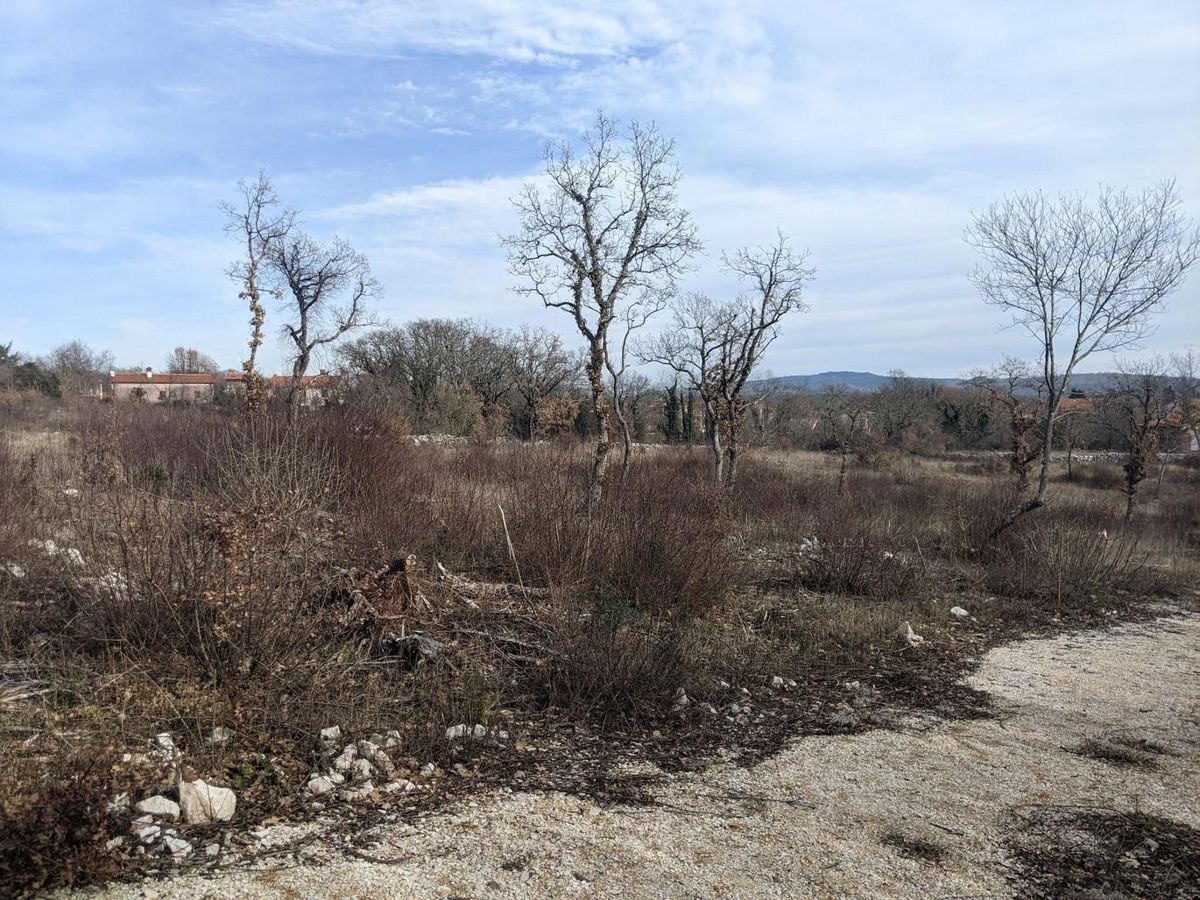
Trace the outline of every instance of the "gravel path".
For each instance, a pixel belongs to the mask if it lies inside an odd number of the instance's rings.
[[[750,770],[722,764],[703,773],[669,777],[657,793],[662,806],[606,809],[563,795],[494,793],[427,819],[419,826],[389,826],[376,830],[380,845],[370,852],[400,861],[382,865],[329,854],[316,847],[302,865],[223,874],[218,880],[187,876],[146,886],[110,888],[104,896],[239,897],[854,897],[1010,896],[1002,850],[1011,810],[1027,803],[1095,804],[1137,809],[1200,826],[1200,617],[1188,616],[1090,633],[1019,642],[990,651],[970,684],[991,693],[1003,714],[997,719],[951,722],[914,717],[900,729],[852,736],[802,738],[768,761]],[[1122,735],[1150,739],[1175,751],[1152,770],[1120,767],[1068,752],[1086,739]],[[946,850],[940,864],[909,859],[881,840],[888,832],[935,843]]]

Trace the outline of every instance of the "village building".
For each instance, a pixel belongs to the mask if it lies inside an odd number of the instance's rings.
[[[103,388],[103,398],[112,401],[132,401],[154,403],[211,403],[226,391],[237,397],[244,391],[245,377],[242,371],[228,370],[223,373],[157,373],[148,367],[142,371],[132,372],[111,371]],[[304,376],[300,381],[302,393],[301,403],[307,406],[320,405],[329,402],[332,393],[340,381],[339,377],[323,370],[315,375]],[[264,379],[268,396],[275,398],[285,398],[292,384],[292,376],[275,375]]]

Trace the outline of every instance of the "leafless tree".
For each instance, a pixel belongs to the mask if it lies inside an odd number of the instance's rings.
[[[83,395],[94,393],[99,387],[104,377],[113,367],[113,355],[107,351],[99,351],[80,341],[70,341],[54,348],[43,362],[43,367],[57,377],[59,385],[65,394]]]
[[[1054,427],[1062,399],[1079,364],[1095,352],[1130,347],[1149,331],[1149,318],[1180,285],[1200,253],[1200,234],[1183,215],[1178,189],[1168,180],[1138,194],[1102,187],[1094,204],[1081,194],[1051,199],[1038,191],[1001,199],[975,218],[965,237],[984,258],[972,277],[984,300],[1010,314],[1013,324],[1024,328],[1038,343],[1044,406],[1041,422],[1041,465],[1036,491],[1006,514],[993,537],[1023,515],[1044,505],[1049,479]]]
[[[223,203],[221,208],[226,217],[226,232],[236,235],[244,244],[244,257],[231,265],[226,274],[240,285],[239,297],[249,304],[251,332],[248,344],[249,354],[242,367],[245,381],[245,409],[252,413],[261,411],[265,403],[265,382],[257,367],[257,352],[263,341],[266,311],[262,302],[260,280],[272,253],[293,229],[297,213],[293,210],[281,207],[275,187],[266,174],[261,171],[256,181],[238,183],[242,197],[240,203]]]
[[[645,390],[647,383],[644,376],[635,376],[638,380],[625,384],[632,348],[630,342],[634,335],[667,306],[667,298],[660,292],[651,292],[628,304],[618,317],[615,346],[606,356],[606,366],[609,376],[613,413],[621,433],[623,449],[621,475],[625,477],[630,466],[633,440],[630,418],[632,400]]]
[[[168,372],[184,374],[209,373],[214,373],[218,371],[219,367],[216,361],[210,356],[194,348],[186,348],[178,345],[168,356],[166,360],[166,368]]]
[[[577,355],[567,351],[558,335],[545,329],[526,326],[514,333],[511,339],[513,366],[513,385],[522,405],[517,417],[517,430],[523,437],[532,438],[538,429],[538,413],[543,401],[561,391],[575,388],[582,368]]]
[[[807,254],[793,251],[781,233],[774,244],[767,247],[740,250],[723,258],[726,269],[738,276],[748,288],[735,301],[719,302],[692,294],[673,303],[673,320],[668,331],[642,351],[645,360],[660,363],[684,378],[700,394],[709,423],[716,481],[732,485],[736,481],[740,434],[746,410],[745,387],[766,351],[778,335],[781,321],[787,314],[806,309],[802,295],[804,286],[813,276],[813,270],[804,265]]]
[[[585,135],[578,151],[565,141],[548,147],[544,159],[545,187],[528,183],[514,202],[520,216],[520,231],[506,239],[511,270],[525,282],[518,290],[538,297],[546,306],[567,312],[588,345],[585,370],[598,431],[589,489],[589,510],[595,510],[604,490],[612,445],[611,404],[605,379],[608,367],[610,328],[630,297],[669,290],[700,246],[690,215],[678,203],[679,174],[673,144],[653,127],[632,123],[623,141],[616,123],[598,113],[592,132]]]
[[[1175,406],[1175,391],[1169,380],[1167,360],[1157,357],[1121,364],[1110,388],[1099,401],[1100,421],[1121,440],[1126,449],[1126,460],[1123,466],[1124,478],[1123,491],[1126,496],[1125,519],[1132,516],[1140,483],[1147,477],[1157,457],[1161,429],[1167,424]]]
[[[922,419],[932,407],[927,401],[928,391],[921,382],[899,369],[888,372],[887,380],[874,395],[876,408],[874,419],[885,441],[894,446],[903,445],[911,433],[922,423]]]
[[[796,252],[790,246],[786,237],[780,231],[774,244],[758,248],[744,248],[724,257],[725,267],[747,284],[747,289],[734,303],[735,315],[723,346],[718,389],[721,398],[719,422],[726,434],[727,484],[736,482],[740,433],[745,413],[744,389],[766,351],[778,336],[781,320],[789,314],[808,310],[803,298],[804,285],[814,277],[815,270],[806,266],[807,251]]]
[[[857,451],[867,436],[870,424],[871,400],[867,395],[844,384],[828,384],[816,398],[816,409],[825,433],[835,445],[839,456],[837,491],[839,495],[844,494],[849,455]]]
[[[325,245],[302,233],[294,232],[270,244],[268,260],[277,291],[290,317],[284,325],[284,332],[294,346],[291,379],[287,400],[290,413],[294,414],[302,398],[302,384],[314,354],[337,341],[351,331],[372,324],[367,308],[370,301],[380,294],[380,285],[371,275],[368,260],[340,237]]]
[[[638,350],[642,361],[663,365],[682,380],[688,391],[689,402],[693,390],[700,399],[707,422],[719,422],[718,409],[721,398],[719,384],[724,376],[722,372],[729,336],[733,332],[737,316],[735,304],[717,302],[709,296],[692,293],[678,299],[671,304],[671,321],[664,331]],[[721,428],[708,428],[708,437],[713,460],[715,481],[724,482],[725,456]]]
[[[1180,441],[1179,452],[1188,452],[1193,446],[1193,442],[1200,441],[1200,362],[1194,349],[1189,348],[1186,352],[1172,355],[1170,363],[1175,393],[1175,406],[1179,421]]]
[[[500,329],[465,319],[417,319],[404,325],[381,328],[343,345],[338,352],[344,367],[361,381],[367,379],[403,404],[410,426],[423,430],[446,427],[446,406],[455,406],[462,410],[474,405],[489,425],[498,420],[522,372],[529,380],[523,386],[536,395],[543,378],[550,378],[554,363],[545,361],[536,348],[546,337],[525,329],[526,342]]]
[[[1009,430],[1009,470],[1016,478],[1022,491],[1027,487],[1032,465],[1042,453],[1037,427],[1043,410],[1040,379],[1035,376],[1029,362],[1008,356],[1002,363],[989,370],[977,370],[970,376],[969,385],[987,394],[992,405],[1000,407],[1005,413]]]

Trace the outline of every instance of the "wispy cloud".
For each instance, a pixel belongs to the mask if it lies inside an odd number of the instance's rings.
[[[569,332],[569,324],[513,296],[498,237],[516,227],[510,199],[535,171],[544,139],[577,137],[599,107],[620,118],[653,119],[676,143],[685,174],[683,192],[710,250],[689,286],[720,293],[736,289],[716,263],[717,250],[767,240],[779,226],[809,248],[819,273],[810,314],[785,331],[769,364],[778,372],[824,367],[902,367],[944,375],[1022,349],[977,299],[965,276],[973,261],[960,235],[971,213],[1007,190],[1035,187],[1072,190],[1177,175],[1189,209],[1200,214],[1200,109],[1200,11],[1182,0],[1137,7],[1115,2],[897,5],[878,0],[852,4],[634,0],[630,3],[473,0],[452,4],[374,0],[219,0],[215,5],[117,4],[99,14],[75,2],[18,0],[0,6],[0,233],[21,291],[37,293],[56,322],[9,315],[3,323],[34,352],[80,331],[102,336],[124,357],[140,353],[145,342],[111,326],[120,319],[151,323],[161,334],[192,327],[211,353],[237,361],[244,316],[221,273],[229,256],[216,206],[241,178],[265,166],[319,237],[342,232],[369,255],[386,288],[385,315],[474,315],[510,323],[532,317]],[[1200,333],[1200,289],[1194,279],[1172,305],[1151,347],[1168,350]],[[194,309],[222,310],[201,322]]]

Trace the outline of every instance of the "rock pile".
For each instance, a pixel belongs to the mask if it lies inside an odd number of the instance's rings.
[[[321,731],[320,735],[330,762],[325,772],[312,772],[304,790],[312,797],[324,797],[332,795],[345,802],[354,802],[367,799],[378,790],[388,794],[406,793],[419,788],[411,779],[416,760],[405,760],[406,765],[399,765],[388,752],[395,752],[400,744],[400,732],[390,731],[385,734],[373,734],[368,738],[345,744],[339,752],[337,748],[342,736],[340,727],[332,726]]]

